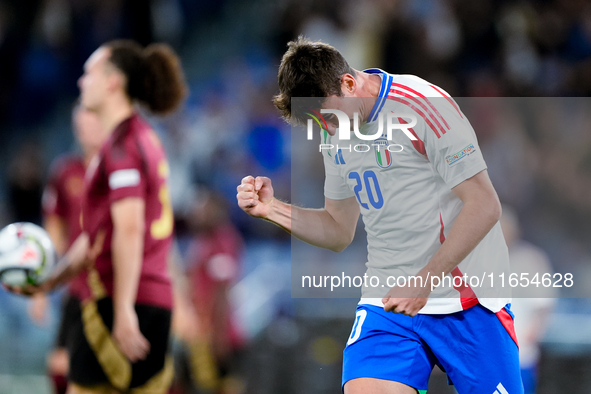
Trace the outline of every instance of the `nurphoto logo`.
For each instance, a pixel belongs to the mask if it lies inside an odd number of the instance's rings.
[[[344,141],[351,140],[351,122],[353,125],[353,132],[355,137],[363,141],[375,141],[371,145],[379,152],[381,148],[392,153],[403,151],[402,145],[396,144],[389,144],[388,141],[393,141],[393,130],[400,130],[412,141],[418,141],[411,128],[417,125],[417,119],[414,114],[404,113],[397,113],[391,112],[386,114],[380,113],[377,120],[377,125],[375,133],[364,134],[359,131],[359,113],[354,111],[353,118],[353,123],[346,113],[340,110],[332,109],[321,109],[320,112],[310,109],[310,112],[305,113],[311,117],[307,122],[307,140],[313,140],[313,127],[314,121],[325,133],[324,143],[319,144],[319,151],[343,148],[351,151],[351,147],[345,147],[328,143],[326,137],[328,126],[326,121],[322,114],[334,114],[338,121],[338,141]],[[352,151],[363,153],[371,150],[370,144],[356,144]],[[390,153],[384,154],[384,163],[389,163]]]
[[[414,114],[404,113],[395,113],[391,112],[386,114],[386,134],[388,140],[392,140],[392,131],[398,129],[402,131],[411,140],[416,141],[417,137],[409,130],[417,124],[417,119]],[[317,116],[310,113],[305,113],[312,117],[322,129],[328,129],[325,119],[321,114],[329,113],[336,115],[338,122],[338,136],[339,140],[351,140],[351,130],[350,128],[351,122],[348,116],[345,112],[334,109],[321,109],[319,114],[317,111],[312,110]],[[363,135],[359,130],[359,116],[358,112],[354,112],[353,127],[353,131],[356,137],[362,140],[371,141],[381,138],[384,131],[384,114],[381,112],[378,117],[378,130],[373,134]],[[313,120],[308,118],[307,127],[307,140],[313,140]],[[406,122],[405,119],[410,119],[410,122]],[[398,122],[394,122],[395,118]]]

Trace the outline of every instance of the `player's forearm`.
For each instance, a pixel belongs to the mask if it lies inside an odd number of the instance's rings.
[[[467,257],[498,221],[501,215],[501,207],[496,195],[476,200],[466,201],[464,205],[444,242],[438,251],[437,251],[428,264],[422,271],[423,275],[429,272],[434,275],[448,274],[463,260]]]
[[[138,224],[119,229],[115,228],[112,241],[112,260],[114,272],[114,277],[113,300],[115,312],[122,311],[128,311],[133,309],[137,295],[143,257],[143,245],[144,231],[143,224]]]
[[[284,229],[284,230],[292,234],[292,205],[281,201],[275,198],[271,201],[270,206],[269,214],[265,217],[263,219],[273,223]]]
[[[352,235],[349,231],[345,231],[337,221],[324,209],[311,209],[294,206],[274,199],[269,216],[265,219],[280,226],[297,238],[305,242],[315,246],[335,251],[341,251],[349,245],[352,239]]]
[[[57,286],[66,282],[76,276],[85,266],[87,256],[90,246],[89,238],[86,233],[82,233],[74,242],[58,263],[50,278],[44,283],[44,287],[48,290],[50,290]]]
[[[67,225],[65,219],[57,215],[53,214],[54,215],[49,215],[44,218],[44,227],[51,239],[55,247],[56,252],[58,256],[62,256],[68,249],[67,242],[68,238],[67,229]]]

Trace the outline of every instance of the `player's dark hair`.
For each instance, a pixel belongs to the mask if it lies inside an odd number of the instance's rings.
[[[278,84],[281,92],[273,98],[273,102],[286,121],[290,123],[299,123],[304,121],[303,112],[292,108],[292,97],[312,97],[319,98],[318,107],[326,97],[333,95],[342,96],[341,85],[341,77],[346,74],[355,75],[354,71],[337,49],[325,43],[312,41],[300,35],[297,39],[288,43],[288,49],[282,58],[278,73]]]
[[[151,44],[144,48],[136,42],[131,40],[114,40],[103,45],[111,50],[109,61],[126,76],[126,93],[131,100],[136,100],[147,105],[153,113],[163,115],[174,111],[183,100],[188,91],[184,76],[179,59],[171,47],[165,44]]]

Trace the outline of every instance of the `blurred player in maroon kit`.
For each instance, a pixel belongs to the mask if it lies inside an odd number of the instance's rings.
[[[62,255],[72,244],[81,233],[80,219],[82,199],[84,190],[84,179],[86,168],[91,160],[98,152],[108,135],[100,123],[96,114],[85,109],[77,103],[72,114],[72,120],[74,131],[82,152],[63,156],[55,160],[51,168],[49,181],[44,192],[43,201],[44,227],[48,232],[56,248],[58,255]],[[80,312],[79,308],[81,289],[83,289],[86,278],[84,270],[69,283],[68,292],[64,297],[60,325],[57,337],[56,348],[48,355],[48,371],[54,384],[57,393],[62,394],[66,392],[68,367],[69,362],[66,347],[67,342],[71,335],[71,329],[79,318]],[[33,319],[38,323],[44,321],[47,299],[43,293],[39,293],[35,297],[30,311]]]
[[[187,271],[191,284],[191,301],[197,316],[198,326],[192,329],[193,335],[185,339],[189,346],[189,364],[193,380],[201,390],[213,390],[217,393],[225,393],[230,391],[229,385],[238,383],[235,377],[231,376],[234,358],[242,347],[244,339],[236,318],[230,296],[230,289],[239,277],[241,266],[241,256],[243,249],[243,239],[228,217],[228,210],[226,202],[221,195],[208,191],[202,191],[188,218],[195,235],[189,249]]]
[[[167,260],[173,232],[173,216],[167,184],[168,167],[164,151],[154,131],[135,109],[135,104],[144,104],[155,114],[164,115],[176,109],[186,94],[186,86],[178,58],[168,46],[156,43],[144,48],[134,42],[121,40],[106,43],[94,52],[84,65],[84,74],[79,81],[82,106],[97,114],[102,124],[111,134],[87,169],[82,210],[82,233],[75,241],[50,279],[36,289],[26,288],[25,292],[50,290],[86,267],[89,276],[81,295],[82,316],[72,340],[68,394],[100,393],[166,393],[172,378],[172,361],[167,357],[172,303],[171,282],[167,271]]]

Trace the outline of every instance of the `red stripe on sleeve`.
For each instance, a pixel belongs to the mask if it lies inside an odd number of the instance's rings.
[[[415,149],[421,154],[427,156],[425,146],[422,140],[420,139],[412,128],[408,128],[408,129],[411,133],[417,140],[411,140],[412,143]],[[409,124],[402,118],[397,118],[401,125],[402,124]]]
[[[445,119],[438,111],[428,99],[426,96],[415,90],[405,85],[403,85],[398,83],[394,83],[390,86],[396,86],[400,88],[402,88],[410,92],[415,94],[420,97],[424,99],[426,103],[430,106],[434,113],[442,120],[445,125],[447,129],[449,129],[449,125],[447,123]]]
[[[390,92],[407,98],[416,103],[426,112],[435,123],[442,134],[447,133],[445,129],[438,120],[437,116],[435,116],[431,110],[426,106],[424,102],[421,101],[416,97],[397,89],[391,89]]]
[[[428,85],[437,91],[444,97],[446,98],[449,103],[453,106],[461,117],[462,119],[463,117],[463,116],[457,105],[453,99],[448,95],[440,89],[434,85]]]
[[[387,99],[399,102],[411,108],[423,118],[433,131],[437,137],[437,139],[441,137],[438,131],[434,126],[426,115],[418,108],[406,99],[398,97],[390,96],[388,96]]]

